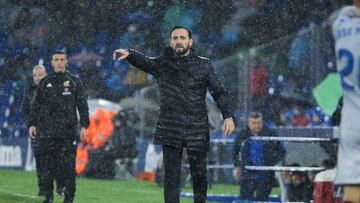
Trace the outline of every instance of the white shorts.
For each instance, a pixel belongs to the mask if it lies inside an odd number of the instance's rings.
[[[338,157],[337,170],[337,174],[334,183],[336,185],[360,185],[360,130],[352,128],[341,128],[341,133],[339,145]]]

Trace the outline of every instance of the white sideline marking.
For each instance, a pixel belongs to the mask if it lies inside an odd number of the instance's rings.
[[[36,196],[24,194],[11,192],[4,190],[0,189],[0,192],[10,194],[16,196],[30,198],[34,199],[38,199],[38,197]]]

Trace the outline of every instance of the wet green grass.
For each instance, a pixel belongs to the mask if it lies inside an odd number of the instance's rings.
[[[158,187],[156,183],[152,182],[147,182],[135,180],[128,181],[108,180],[102,180],[81,178],[77,178],[77,188],[75,200],[76,203],[159,203],[164,202],[163,197],[163,188]],[[34,172],[29,172],[10,170],[0,170],[0,203],[33,203],[42,202],[42,198],[36,195],[38,190],[36,176]],[[217,184],[207,191],[209,193],[216,194],[220,193],[227,194],[231,194],[235,195],[239,193],[239,187],[236,185],[225,185]],[[193,201],[187,198],[181,198],[181,203],[190,203]],[[186,192],[192,192],[192,188],[188,183],[184,190]],[[54,202],[58,203],[62,202],[62,198],[56,195]],[[273,190],[273,194],[279,194],[279,189]]]

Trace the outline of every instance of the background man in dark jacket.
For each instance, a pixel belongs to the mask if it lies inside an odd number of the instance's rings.
[[[35,91],[41,80],[42,79],[47,76],[47,72],[45,67],[42,65],[35,65],[33,69],[33,77],[24,94],[23,100],[21,108],[21,112],[24,119],[28,122],[30,119],[30,111],[31,105],[34,101],[35,97]],[[42,184],[40,180],[41,175],[40,174],[41,169],[40,171],[39,151],[40,151],[38,147],[37,139],[30,139],[31,147],[34,154],[35,159],[36,163],[36,170],[38,181],[39,192],[38,195],[43,195],[43,188]]]
[[[75,162],[79,123],[77,113],[77,109],[80,116],[80,138],[83,139],[87,136],[87,129],[89,125],[89,117],[87,99],[84,88],[80,80],[66,71],[67,62],[67,55],[62,52],[55,52],[52,56],[52,64],[55,72],[42,79],[37,89],[34,103],[32,106],[29,121],[29,136],[33,139],[37,137],[41,156],[40,160],[43,170],[41,180],[44,187],[45,198],[45,202],[52,202],[53,198],[53,181],[59,170],[62,174],[62,178],[65,188],[64,193],[65,197],[64,202],[73,202],[75,191]]]
[[[263,119],[261,113],[253,112],[248,116],[248,128],[240,133],[235,139],[233,147],[233,159],[235,168],[234,169],[236,174],[240,176],[240,199],[245,200],[266,201],[270,193],[274,183],[275,177],[274,171],[266,171],[244,170],[244,166],[273,166],[285,157],[285,151],[281,143],[277,142],[254,140],[248,139],[252,136],[276,136],[275,132],[266,128],[263,124]]]
[[[191,31],[183,27],[177,26],[172,29],[170,36],[170,46],[166,48],[161,56],[154,58],[150,58],[143,55],[134,50],[119,49],[114,51],[114,58],[119,60],[126,59],[133,65],[138,68],[153,75],[156,79],[159,86],[161,98],[160,105],[160,112],[153,143],[163,145],[163,157],[165,170],[164,191],[165,203],[179,203],[179,198],[182,148],[186,146],[190,168],[190,172],[193,180],[194,202],[201,203],[206,201],[207,187],[207,180],[206,159],[209,146],[209,132],[207,112],[205,100],[206,93],[208,89],[216,101],[222,113],[224,120],[224,130],[225,134],[229,134],[233,132],[234,126],[230,94],[224,87],[215,73],[209,60],[198,55],[191,47],[193,43]]]
[[[108,142],[107,146],[113,155],[115,159],[120,159],[121,163],[125,165],[127,170],[131,175],[135,175],[133,160],[137,157],[138,152],[136,144],[136,137],[138,133],[135,129],[130,126],[131,121],[129,121],[129,114],[125,111],[121,111],[114,115],[112,121],[113,119],[114,129],[112,135]]]

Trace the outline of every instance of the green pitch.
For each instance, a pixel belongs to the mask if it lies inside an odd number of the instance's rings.
[[[77,178],[77,188],[75,200],[76,203],[159,203],[163,202],[163,189],[157,186],[156,183],[139,181],[135,180],[131,181],[103,180],[99,180],[82,178]],[[36,177],[34,172],[30,172],[7,170],[0,170],[0,203],[35,203],[42,202],[42,199],[36,195],[38,190]],[[214,193],[237,194],[239,193],[239,187],[235,185],[214,185],[207,193]],[[62,198],[58,196],[54,192],[55,202],[58,203],[62,203]],[[181,198],[181,203],[192,203],[192,200],[187,198]],[[192,188],[188,185],[185,189],[186,192],[192,192]],[[278,194],[279,190],[273,191],[273,192]]]

